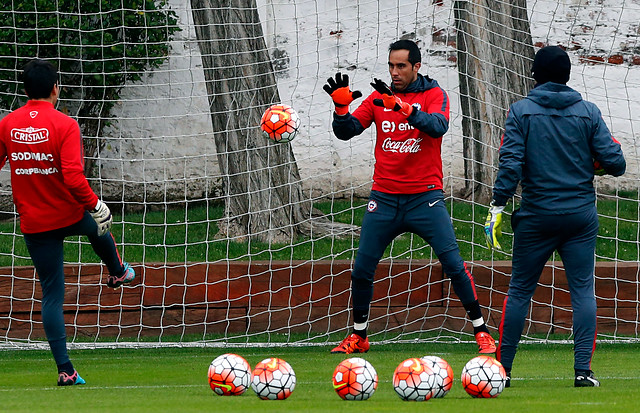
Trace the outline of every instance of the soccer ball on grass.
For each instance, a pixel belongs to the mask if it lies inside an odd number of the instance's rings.
[[[426,362],[431,369],[435,379],[434,387],[432,393],[432,398],[442,398],[449,392],[452,387],[454,378],[453,370],[447,361],[437,356],[425,356],[421,359]]]
[[[338,364],[333,374],[333,386],[337,394],[344,400],[365,400],[371,397],[377,388],[378,382],[378,376],[376,371],[372,365],[367,361],[358,357],[353,357],[345,360]]]
[[[395,370],[393,376],[393,383],[394,389],[400,398],[406,401],[424,401],[429,400],[432,396],[436,378],[426,361],[419,358],[411,358],[401,362]]]
[[[461,377],[462,384],[466,392],[473,397],[482,398],[492,398],[496,397],[504,390],[506,382],[506,373],[501,363],[492,357],[481,355],[470,360],[463,369]]]
[[[223,396],[236,395],[240,395],[244,393],[250,385],[251,375],[251,368],[247,361],[242,357],[235,354],[227,353],[219,356],[212,361],[208,370],[208,376],[209,384],[214,393]]]
[[[279,358],[271,357],[259,362],[254,369],[251,384],[252,388],[260,399],[267,400],[283,400],[289,397],[295,388],[296,382],[296,376],[294,371],[290,365],[286,361]]]

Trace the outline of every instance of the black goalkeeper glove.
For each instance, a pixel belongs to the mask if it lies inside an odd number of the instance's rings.
[[[359,91],[351,91],[349,87],[349,78],[347,74],[343,75],[339,72],[337,72],[335,78],[328,78],[326,83],[323,88],[331,97],[335,105],[335,112],[339,115],[346,115],[349,111],[349,104],[356,99],[361,97],[362,93]]]
[[[372,104],[398,112],[406,117],[410,116],[413,111],[413,107],[409,103],[403,102],[400,98],[395,95],[386,83],[379,79],[374,78],[374,82],[370,85],[382,95],[382,99],[374,99]]]

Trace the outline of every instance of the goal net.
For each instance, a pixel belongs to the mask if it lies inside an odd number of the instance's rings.
[[[106,270],[83,237],[72,237],[65,240],[66,290],[64,310],[69,343],[77,347],[167,345],[324,345],[341,340],[351,327],[350,274],[358,245],[358,229],[365,211],[374,164],[374,128],[347,142],[336,139],[331,129],[333,104],[321,86],[338,71],[349,75],[352,88],[369,95],[373,78],[388,79],[388,45],[399,38],[416,40],[422,52],[422,73],[436,80],[450,94],[451,120],[442,148],[446,200],[462,254],[474,276],[484,315],[495,337],[510,276],[510,253],[493,253],[485,247],[483,229],[488,190],[495,176],[500,133],[509,103],[524,96],[510,79],[532,85],[528,70],[536,48],[553,43],[565,47],[573,61],[570,86],[598,105],[611,132],[622,144],[628,171],[622,178],[596,177],[600,222],[596,268],[599,340],[637,340],[640,313],[638,159],[640,120],[640,0],[522,0],[517,2],[432,0],[295,0],[155,1],[155,9],[132,8],[120,0],[101,2],[112,7],[95,12],[81,2],[60,0],[56,2],[9,2],[0,7],[0,117],[26,102],[20,81],[21,66],[33,55],[50,59],[59,66],[62,94],[57,108],[78,120],[83,132],[89,182],[114,213],[113,233],[122,257],[137,270],[136,281],[116,291],[106,287]],[[472,328],[433,251],[420,237],[408,233],[393,240],[377,269],[370,320],[370,339],[377,342],[420,341],[472,341]],[[40,312],[41,289],[19,229],[19,218],[12,202],[9,164],[0,169],[0,348],[46,347]],[[533,341],[570,340],[572,315],[567,284],[559,257],[554,255],[544,270],[526,321],[524,337]],[[263,111],[273,102],[291,105],[302,120],[299,133],[291,143],[274,143],[260,134],[258,121]],[[483,95],[460,86],[461,73],[486,91]],[[484,137],[464,128],[468,120],[480,125]],[[505,243],[509,252],[512,233],[506,223]],[[493,70],[501,76],[482,77]]]

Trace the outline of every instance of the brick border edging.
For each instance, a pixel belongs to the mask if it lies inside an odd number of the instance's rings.
[[[349,291],[351,260],[330,261],[229,261],[213,263],[189,263],[133,265],[139,275],[132,285],[115,291],[103,286],[106,277],[104,267],[98,264],[69,265],[65,267],[67,285],[65,297],[65,316],[69,327],[68,335],[105,336],[155,336],[171,334],[259,332],[334,331],[344,328],[349,322]],[[385,329],[408,331],[443,328],[455,331],[469,328],[464,311],[443,274],[439,263],[426,260],[385,260],[378,265],[370,328],[378,331]],[[640,267],[637,263],[598,262],[596,266],[596,288],[599,308],[598,331],[602,333],[636,334],[638,327],[638,291]],[[39,310],[40,289],[32,267],[1,267],[0,272],[0,337],[23,338],[43,336]],[[569,333],[572,326],[568,289],[561,263],[550,263],[544,268],[525,330],[529,332]],[[467,263],[476,282],[479,299],[491,327],[495,328],[499,322],[510,273],[510,261],[478,261]],[[34,322],[28,321],[33,310]]]

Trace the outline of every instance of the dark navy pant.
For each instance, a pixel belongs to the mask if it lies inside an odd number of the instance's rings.
[[[389,194],[372,190],[365,215],[363,219],[359,246],[352,274],[352,294],[354,311],[367,313],[373,296],[373,285],[375,270],[386,248],[396,236],[408,232],[416,234],[428,242],[441,262],[444,272],[451,280],[455,292],[464,305],[477,300],[474,282],[461,257],[450,217],[446,208],[442,191],[434,190],[417,194]]]
[[[594,288],[594,266],[596,239],[599,224],[595,206],[586,211],[572,214],[560,215],[536,215],[517,210],[512,216],[512,227],[514,231],[512,273],[507,296],[505,300],[500,328],[500,341],[498,351],[498,357],[506,369],[511,369],[532,297],[545,264],[556,249],[563,262],[570,292],[573,315],[574,355],[574,368],[581,370],[589,370],[592,356],[595,347],[596,329],[596,304]]]
[[[88,212],[85,212],[83,218],[73,225],[55,230],[33,234],[24,234],[25,242],[34,265],[42,288],[42,323],[57,366],[69,361],[66,345],[66,336],[63,310],[65,283],[63,267],[63,242],[65,237],[75,235],[86,235],[96,253],[106,265],[110,274],[115,275],[121,275],[124,269],[113,238],[110,232],[102,236],[97,236],[97,224]]]

